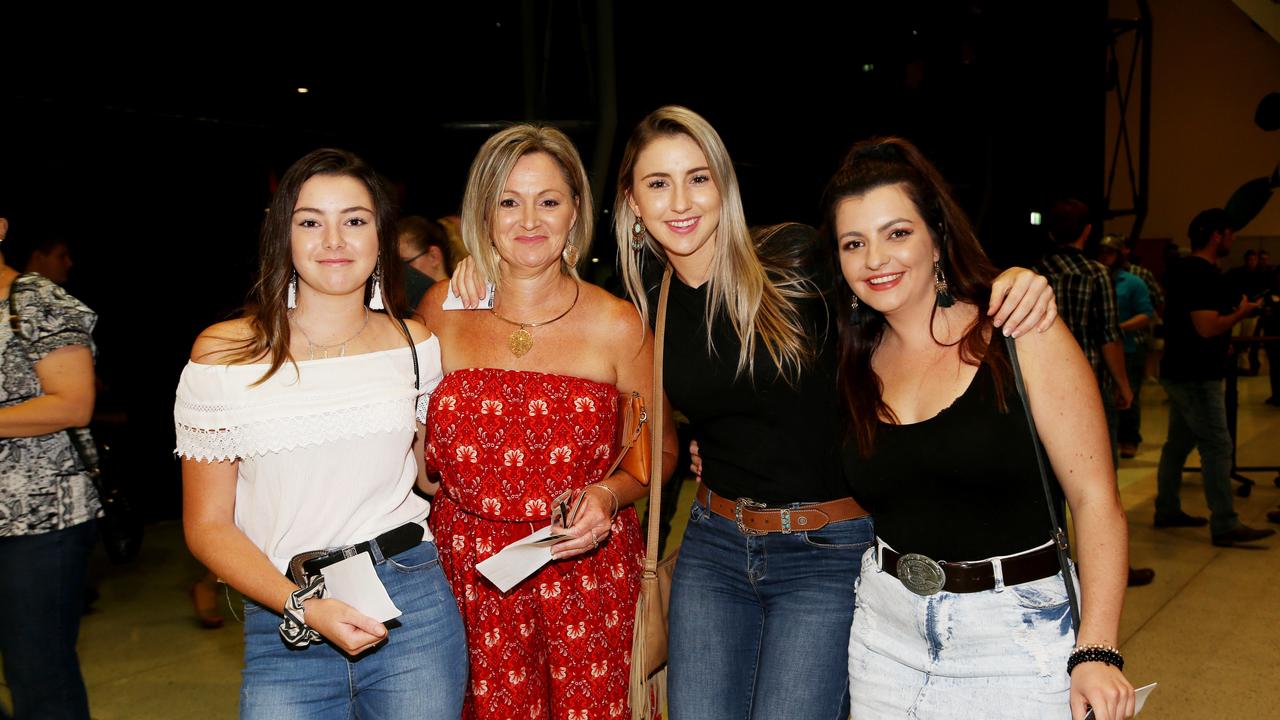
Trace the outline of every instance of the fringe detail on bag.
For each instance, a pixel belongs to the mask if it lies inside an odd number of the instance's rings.
[[[646,654],[646,594],[641,592],[637,601],[635,626],[631,651],[631,661],[629,683],[629,702],[632,720],[652,720],[660,715],[666,709],[667,699],[667,668],[665,664],[651,676],[646,677],[646,669],[649,663]]]

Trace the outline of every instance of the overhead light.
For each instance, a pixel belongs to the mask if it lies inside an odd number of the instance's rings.
[[[599,258],[594,257],[590,259],[592,263],[597,263],[599,262]]]
[[[295,90],[300,94],[306,94],[309,92],[309,88],[305,87],[299,87]]]
[[[870,63],[866,63],[862,65],[862,71],[868,73],[874,71],[874,64]]]
[[[1034,226],[1038,226],[1042,224],[1042,216],[1040,212],[1034,211],[1030,211],[1030,224]]]

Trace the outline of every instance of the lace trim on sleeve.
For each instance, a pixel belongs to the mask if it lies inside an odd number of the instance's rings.
[[[247,422],[230,427],[213,429],[201,428],[183,421],[183,409],[193,412],[218,412],[219,408],[207,406],[188,406],[180,400],[175,426],[177,441],[176,454],[183,458],[211,462],[234,460],[331,442],[339,439],[415,429],[408,399],[396,398],[388,400],[313,414]]]

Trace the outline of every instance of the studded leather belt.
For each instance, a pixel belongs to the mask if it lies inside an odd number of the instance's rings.
[[[995,589],[995,572],[993,561],[960,562],[938,561],[915,553],[901,554],[887,546],[881,546],[881,568],[899,579],[906,588],[919,595],[928,596],[943,590],[954,593],[969,593]],[[1060,569],[1055,547],[1051,544],[1029,552],[1000,559],[1004,586],[1015,585],[1056,575]]]
[[[850,497],[821,503],[807,504],[797,508],[772,508],[747,498],[741,498],[735,501],[717,495],[705,485],[700,483],[696,494],[697,500],[716,514],[733,521],[744,535],[756,535],[815,531],[831,523],[864,517],[870,514]]]

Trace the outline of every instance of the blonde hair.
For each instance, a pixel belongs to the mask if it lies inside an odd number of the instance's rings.
[[[643,119],[632,133],[623,154],[614,209],[621,270],[629,296],[644,317],[648,317],[647,293],[643,283],[643,263],[650,252],[664,265],[668,261],[661,245],[646,231],[643,236],[644,249],[633,251],[630,244],[637,218],[627,201],[633,190],[633,176],[638,155],[657,138],[683,135],[692,139],[706,156],[713,180],[720,194],[721,204],[715,251],[710,267],[706,309],[706,325],[709,329],[720,312],[727,316],[740,343],[736,373],[753,375],[757,337],[784,379],[792,382],[813,357],[799,312],[790,301],[818,294],[799,273],[785,267],[764,265],[745,219],[736,173],[720,136],[702,116],[682,106],[663,106]],[[707,337],[708,352],[715,353],[710,331]]]
[[[577,149],[564,133],[553,127],[524,123],[506,128],[491,136],[480,149],[471,165],[462,206],[461,231],[464,248],[474,259],[476,268],[488,281],[498,281],[498,256],[491,239],[491,220],[512,169],[523,156],[544,152],[558,164],[577,204],[577,219],[567,236],[566,245],[576,248],[579,262],[586,258],[592,236],[594,215],[589,181]],[[577,278],[577,268],[561,260],[562,270]]]

